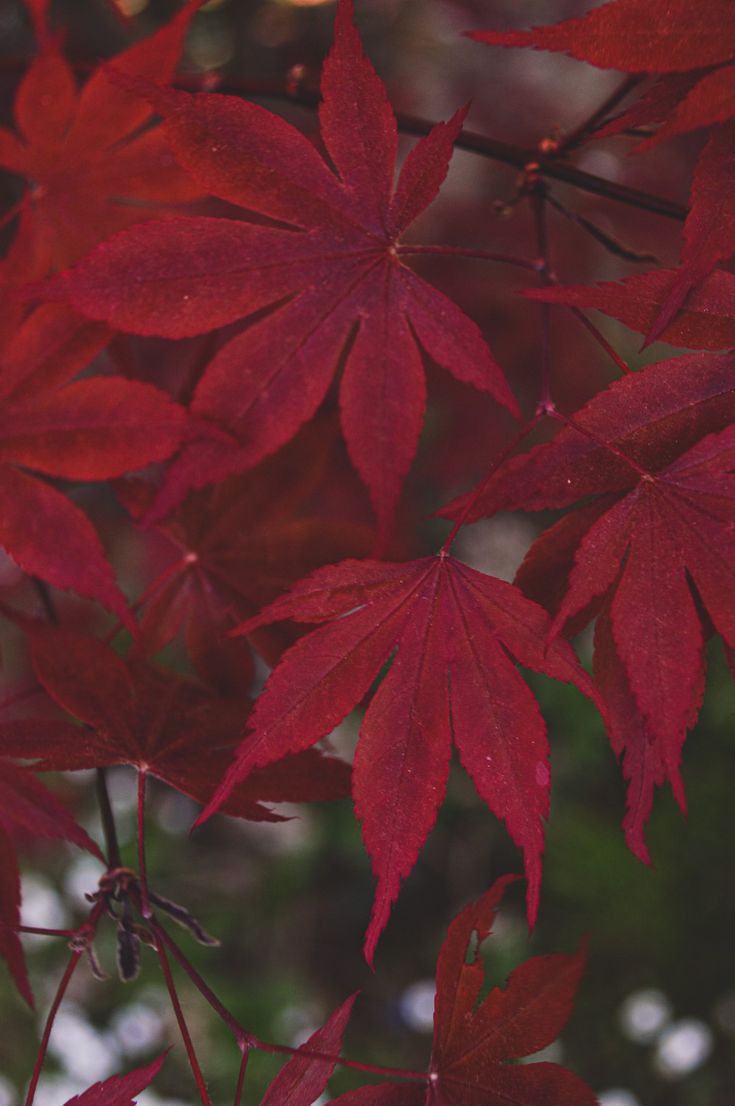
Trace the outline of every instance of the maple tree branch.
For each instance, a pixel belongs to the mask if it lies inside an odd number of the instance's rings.
[[[529,149],[489,137],[474,131],[462,129],[453,144],[459,148],[522,170],[530,161],[540,161],[540,176],[560,181],[582,190],[668,218],[684,221],[688,213],[685,207],[665,198],[615,182],[580,169],[568,162],[562,154],[540,155],[537,149]],[[320,99],[317,93],[279,83],[243,80],[235,82],[223,81],[217,85],[217,91],[235,96],[273,99],[313,109],[318,107]],[[406,133],[422,137],[431,131],[436,123],[416,115],[398,112],[396,116],[398,128]],[[177,79],[174,83],[178,86],[196,90],[202,83]]]
[[[83,953],[81,949],[74,949],[72,953],[58,986],[46,1019],[43,1033],[25,1100],[25,1106],[32,1106],[47,1050],[54,1022],[60,1006],[70,982]]]
[[[154,933],[156,950],[164,977],[166,985],[195,1081],[201,1098],[202,1106],[212,1106],[203,1076],[176,989],[167,955],[157,933]]]
[[[553,179],[590,193],[667,218],[683,222],[687,215],[687,207],[666,198],[589,173],[571,164],[562,153],[540,155],[537,149],[529,149],[462,128],[455,141],[455,147],[522,170],[529,162],[540,161],[540,173],[545,178]],[[285,83],[254,80],[223,80],[216,84],[215,90],[228,95],[284,102],[315,110],[321,101],[317,93]],[[420,137],[427,135],[435,125],[433,121],[408,113],[397,112],[395,117],[400,131]],[[203,86],[201,78],[180,77],[173,82],[173,86],[192,91],[201,91]],[[2,61],[3,70],[23,73],[27,67],[26,60],[7,58]],[[91,62],[71,62],[74,71],[86,74],[96,67]]]

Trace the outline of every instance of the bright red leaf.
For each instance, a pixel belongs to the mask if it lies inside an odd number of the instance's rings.
[[[577,1075],[556,1064],[543,1062],[518,1065],[511,1062],[539,1051],[555,1041],[569,1018],[586,957],[583,947],[576,953],[539,956],[523,963],[511,973],[506,989],[494,988],[480,1000],[485,975],[480,947],[489,934],[502,893],[515,876],[500,878],[482,898],[468,906],[452,921],[437,963],[433,1045],[426,1087],[412,1083],[387,1083],[350,1092],[335,1099],[333,1106],[488,1106],[497,1102],[517,1106],[594,1106],[598,1099]]]
[[[398,129],[383,86],[364,53],[352,19],[352,0],[339,0],[334,43],[322,73],[321,135],[336,174],[301,132],[264,109],[231,97],[168,91],[148,92],[164,119],[166,135],[182,165],[211,194],[285,225],[277,227],[227,219],[189,218],[135,228],[112,239],[47,288],[47,296],[68,300],[88,315],[134,333],[181,337],[202,333],[270,307],[270,312],[227,344],[215,357],[197,387],[191,410],[230,433],[190,444],[172,469],[163,501],[169,507],[189,486],[200,486],[251,466],[284,444],[316,412],[343,357],[340,397],[344,433],[353,462],[369,490],[377,513],[384,527],[394,511],[402,483],[415,454],[426,400],[422,350],[461,380],[487,392],[515,413],[518,407],[477,326],[452,302],[401,263],[399,237],[435,196],[445,176],[464,112],[437,126],[411,152],[393,189]]]
[[[135,1106],[136,1096],[148,1087],[157,1074],[167,1055],[163,1054],[150,1064],[132,1071],[125,1075],[115,1075],[102,1082],[98,1082],[79,1095],[74,1096],[66,1102],[64,1106]]]
[[[545,574],[547,596],[556,608],[555,631],[572,618],[576,629],[596,614],[605,596],[610,596],[609,619],[598,631],[597,675],[603,693],[609,694],[613,745],[623,756],[625,773],[630,781],[626,835],[632,850],[647,860],[642,828],[651,808],[652,787],[668,779],[683,806],[679,768],[681,745],[699,710],[703,683],[703,631],[699,610],[700,602],[727,643],[735,643],[735,563],[733,483],[735,377],[733,357],[698,356],[658,364],[622,380],[592,400],[553,441],[507,463],[491,478],[472,511],[480,515],[511,506],[528,510],[566,506],[594,494],[603,498],[581,509],[579,522],[565,519],[540,539],[520,575],[533,581],[533,594],[540,598]],[[719,424],[728,428],[702,438],[702,432]],[[462,510],[460,500],[446,511],[450,516]]]
[[[366,938],[366,954],[370,962],[402,880],[411,870],[435,818],[445,790],[452,740],[483,801],[501,818],[524,853],[528,880],[528,915],[532,924],[538,907],[544,820],[548,813],[550,777],[546,729],[534,697],[516,669],[515,662],[575,685],[590,696],[592,683],[565,642],[546,647],[550,625],[546,613],[509,584],[480,573],[443,554],[404,564],[350,561],[315,572],[239,629],[247,634],[264,623],[287,618],[302,622],[331,622],[302,639],[286,652],[257,701],[248,735],[205,815],[224,802],[234,786],[254,769],[310,746],[329,733],[362,700],[387,660],[393,661],[363,720],[353,773],[353,797],[378,882],[372,917]]]
[[[349,1020],[356,996],[352,995],[330,1017],[326,1023],[312,1034],[302,1047],[305,1053],[314,1052],[333,1057],[333,1060],[316,1059],[307,1055],[295,1054],[282,1069],[266,1090],[260,1106],[311,1106],[324,1092],[333,1072],[342,1047],[342,1039]]]

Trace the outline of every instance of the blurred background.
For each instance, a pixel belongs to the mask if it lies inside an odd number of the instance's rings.
[[[590,963],[570,1025],[547,1056],[574,1068],[598,1092],[602,1106],[731,1106],[735,1099],[735,1036],[733,710],[730,674],[714,647],[705,709],[685,748],[683,773],[690,809],[686,822],[667,791],[658,794],[648,833],[653,866],[647,869],[626,851],[621,830],[625,789],[599,720],[587,701],[568,688],[531,676],[550,727],[554,786],[539,925],[529,939],[520,887],[510,890],[487,950],[487,971],[496,984],[528,955],[571,950],[589,933]],[[362,991],[346,1040],[347,1056],[380,1064],[423,1068],[430,1051],[434,963],[450,917],[501,873],[521,869],[520,856],[457,766],[436,828],[405,885],[379,947],[374,976],[362,960],[361,940],[369,915],[373,882],[349,801],[285,810],[292,820],[274,827],[218,818],[188,837],[196,805],[161,784],[150,788],[149,878],[162,895],[184,904],[223,945],[203,950],[181,935],[187,954],[238,1019],[263,1038],[298,1045],[354,989]],[[575,0],[355,0],[367,52],[387,84],[395,109],[438,121],[470,98],[469,128],[530,149],[546,137],[575,129],[623,79],[566,58],[533,52],[492,50],[461,38],[464,29],[518,27],[566,18],[591,6]],[[116,982],[112,929],[101,924],[98,955],[110,978],[99,983],[82,964],[58,1018],[37,1106],[57,1106],[95,1080],[146,1062],[178,1037],[155,957],[144,948],[142,974],[133,985]],[[328,0],[212,0],[194,22],[182,70],[188,81],[222,89],[290,84],[295,97],[318,90],[319,67],[329,45],[335,5]],[[407,485],[396,549],[407,556],[435,549],[447,527],[427,517],[457,492],[471,486],[513,431],[511,420],[492,403],[429,365],[430,404],[420,454]],[[470,246],[534,257],[533,228],[524,204],[515,204],[517,170],[460,150],[439,199],[410,232],[416,241]],[[539,309],[517,297],[526,277],[472,261],[421,258],[416,267],[479,321],[526,410],[533,409],[539,381]],[[39,1012],[29,1012],[0,973],[0,1106],[15,1106],[31,1070],[40,1028],[65,960],[63,939],[24,938]],[[24,851],[23,917],[30,926],[67,927],[82,921],[100,866],[77,851],[37,843]],[[179,6],[162,0],[119,0],[120,20],[106,0],[61,0],[52,6],[54,26],[63,27],[68,55],[83,67],[160,26]],[[691,167],[703,138],[695,134],[631,158],[631,141],[620,137],[581,148],[573,162],[589,172],[685,203]],[[664,264],[676,264],[680,224],[553,183],[554,198],[619,242]],[[553,392],[559,406],[572,411],[617,375],[617,369],[572,318],[553,316]],[[463,530],[456,552],[471,564],[510,580],[532,540],[552,517],[504,516]],[[607,280],[638,270],[561,213],[550,213],[551,262],[565,283]],[[182,998],[216,1106],[230,1102],[240,1057],[230,1037],[184,978]],[[129,595],[139,594],[144,565],[157,556],[151,538],[134,531],[119,537],[119,510],[107,490],[84,491],[85,503],[115,546],[114,562]],[[0,106],[7,125],[22,64],[33,55],[34,44],[22,3],[0,0]],[[178,1043],[143,1106],[188,1106],[196,1101],[184,1054]],[[134,863],[134,775],[123,767],[110,773],[113,798],[127,861]],[[52,781],[89,831],[100,840],[92,780],[77,772]],[[640,336],[597,316],[602,333],[633,366],[641,365]],[[24,679],[17,636],[8,630],[0,641],[6,695]],[[156,359],[175,394],[179,359],[175,343],[139,343],[139,356]],[[318,141],[314,112],[298,104],[261,96],[257,100],[284,115]],[[252,1058],[247,1101],[254,1102],[279,1065],[269,1056]],[[356,714],[332,737],[333,746],[349,756],[360,724]],[[315,492],[315,511],[347,502],[346,491]],[[348,497],[358,525],[370,523],[367,505],[351,484]],[[17,602],[25,585],[4,565],[0,585]],[[17,201],[17,180],[0,181],[2,210]],[[356,1084],[353,1072],[338,1071],[329,1087],[333,1095]],[[676,353],[660,343],[645,352],[646,362]],[[580,655],[589,662],[590,639],[582,637]]]

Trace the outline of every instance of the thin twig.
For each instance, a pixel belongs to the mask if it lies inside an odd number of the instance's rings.
[[[75,949],[72,953],[58,986],[46,1020],[45,1026],[25,1100],[25,1106],[32,1106],[47,1050],[54,1022],[64,996],[83,952]]]
[[[211,1106],[211,1102],[186,1021],[182,1009],[165,950],[156,932],[155,937],[155,946],[159,959],[169,995],[192,1071],[203,1106]]]

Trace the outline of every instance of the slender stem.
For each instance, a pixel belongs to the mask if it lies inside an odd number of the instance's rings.
[[[632,371],[626,363],[617,353],[611,345],[598,329],[586,316],[580,308],[572,305],[565,305],[579,322],[585,327],[595,340],[610,357],[622,373],[628,374]]]
[[[241,1047],[255,1047],[257,1040],[243,1028],[217,997],[211,989],[167,932],[154,917],[150,923],[153,930],[162,943],[166,946],[182,968],[187,974],[196,988],[233,1034]]]
[[[536,240],[536,246],[539,263],[538,270],[544,284],[549,285],[553,283],[549,256],[548,233],[546,214],[546,188],[543,182],[539,181],[531,197]],[[545,410],[551,403],[551,309],[549,303],[541,302],[542,331],[542,350],[540,392],[538,409]]]
[[[122,867],[122,861],[114,818],[107,783],[106,769],[100,766],[96,771],[96,788],[106,848],[108,868],[113,869]]]
[[[509,444],[498,456],[491,466],[489,471],[484,479],[478,486],[474,493],[468,499],[464,509],[454,524],[440,552],[447,555],[459,531],[464,524],[473,506],[482,494],[497,470],[513,452],[521,442],[536,426],[543,416],[543,412],[537,411],[532,418],[523,425]]]
[[[400,1077],[412,1082],[426,1083],[428,1079],[427,1073],[412,1070],[358,1062],[350,1060],[307,1048],[303,1046],[298,1047],[272,1044],[258,1039],[254,1045],[257,1049],[273,1054],[297,1055],[340,1065],[354,1070],[391,1077]]]
[[[233,1106],[241,1106],[242,1096],[243,1096],[246,1072],[250,1053],[248,1047],[244,1048],[240,1066],[238,1076],[233,1103]]]
[[[156,948],[169,995],[192,1071],[203,1106],[211,1106],[211,1102],[193,1044],[180,1002],[164,947],[156,935]]]
[[[589,135],[594,131],[597,127],[632,90],[639,85],[645,76],[638,74],[634,74],[625,78],[619,86],[614,90],[610,94],[590,116],[564,138],[560,144],[559,153],[567,153],[576,148]]]
[[[71,938],[78,936],[79,931],[75,929],[57,929],[19,925],[11,925],[0,922],[0,929],[5,930],[10,930],[17,933],[20,932],[29,934],[64,937]]]
[[[592,431],[578,423],[573,417],[565,415],[552,407],[546,412],[554,419],[573,429],[623,461],[643,478],[653,479],[653,475],[613,444],[605,440]]]
[[[400,255],[425,254],[455,256],[501,263],[518,267],[535,272],[539,270],[537,264],[533,261],[484,250],[469,248],[438,245],[408,245],[398,245],[396,252]]]
[[[58,986],[45,1023],[44,1030],[25,1100],[25,1106],[32,1106],[47,1050],[50,1037],[55,1019],[62,1001],[82,954],[82,950],[74,950],[71,955]]]
[[[241,1047],[248,1047],[271,1053],[303,1056],[338,1064],[355,1070],[393,1077],[402,1077],[408,1080],[425,1082],[427,1077],[426,1073],[362,1063],[349,1060],[313,1050],[282,1045],[278,1045],[263,1041],[247,1032],[224,1006],[164,928],[153,918],[150,925],[160,942],[166,946],[208,1003],[230,1029]]]
[[[138,873],[141,903],[141,913],[145,919],[149,920],[152,914],[148,894],[147,871],[145,849],[145,800],[146,774],[144,770],[139,769],[137,783],[137,837],[138,859]]]

